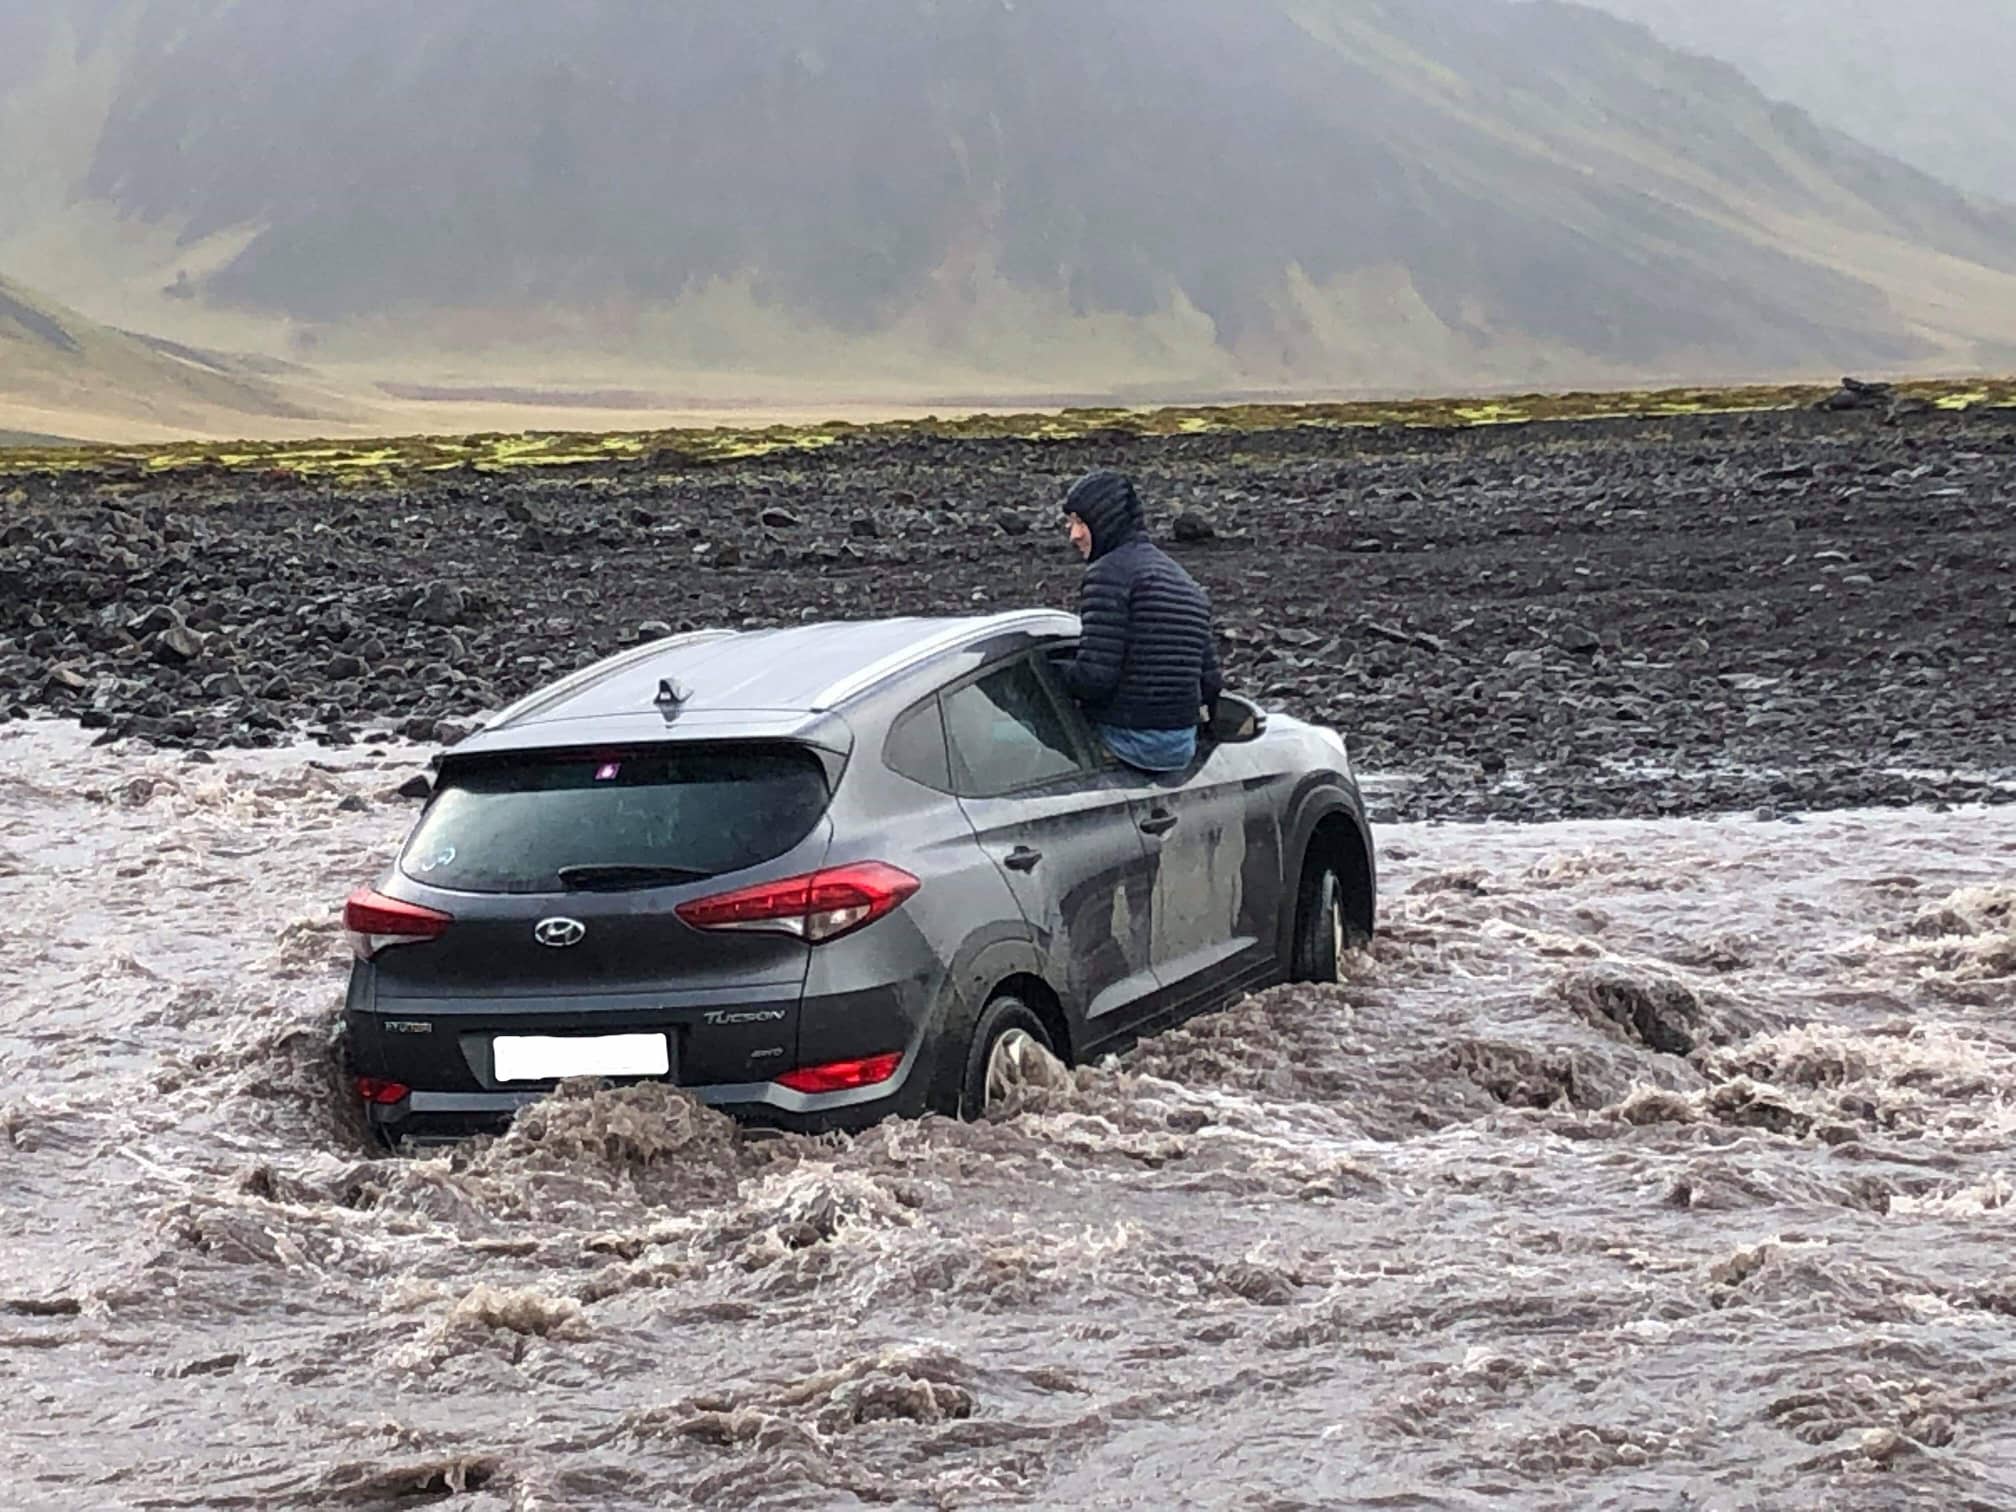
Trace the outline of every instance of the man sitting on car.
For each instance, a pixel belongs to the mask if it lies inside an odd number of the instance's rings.
[[[1071,540],[1088,564],[1080,589],[1081,636],[1077,654],[1063,669],[1067,686],[1110,751],[1125,764],[1153,774],[1183,770],[1195,757],[1199,724],[1219,697],[1222,686],[1209,599],[1190,574],[1147,537],[1140,500],[1129,477],[1102,469],[1077,480],[1063,503]]]

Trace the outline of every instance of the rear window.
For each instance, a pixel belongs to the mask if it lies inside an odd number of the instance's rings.
[[[799,844],[819,821],[830,801],[824,771],[812,753],[786,746],[761,749],[670,749],[541,755],[449,767],[401,858],[400,869],[415,881],[454,891],[540,894],[564,890],[561,868],[664,868],[712,878],[773,860]]]
[[[895,721],[885,745],[885,762],[891,769],[915,782],[942,792],[949,792],[952,786],[943,723],[935,696]]]

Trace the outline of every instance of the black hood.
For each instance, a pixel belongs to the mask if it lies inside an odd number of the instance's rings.
[[[1090,528],[1092,546],[1089,559],[1094,561],[1145,532],[1142,507],[1131,480],[1122,474],[1102,470],[1087,474],[1073,485],[1062,506],[1065,514],[1078,516]]]

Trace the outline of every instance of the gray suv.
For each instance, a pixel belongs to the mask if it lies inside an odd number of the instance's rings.
[[[1036,610],[972,619],[899,620],[682,635],[624,652],[525,698],[438,759],[432,792],[396,863],[345,907],[355,955],[345,1014],[351,1070],[371,1122],[389,1142],[451,1137],[498,1125],[567,1076],[669,1081],[746,1121],[798,1129],[860,1127],[893,1114],[976,1114],[998,1096],[1036,1045],[1073,1064],[1262,986],[1335,979],[1341,952],[1373,931],[1375,854],[1358,787],[1338,734],[1224,696],[1188,772],[1150,778],[1105,757],[1055,674],[1078,634],[1073,616]]]

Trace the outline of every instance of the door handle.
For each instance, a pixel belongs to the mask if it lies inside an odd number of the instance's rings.
[[[1167,833],[1177,827],[1179,821],[1176,816],[1163,810],[1157,810],[1139,824],[1143,832],[1152,836],[1159,836]]]
[[[1021,872],[1028,872],[1033,870],[1041,860],[1041,852],[1025,846],[1019,846],[1005,858],[1004,864],[1008,869]]]

